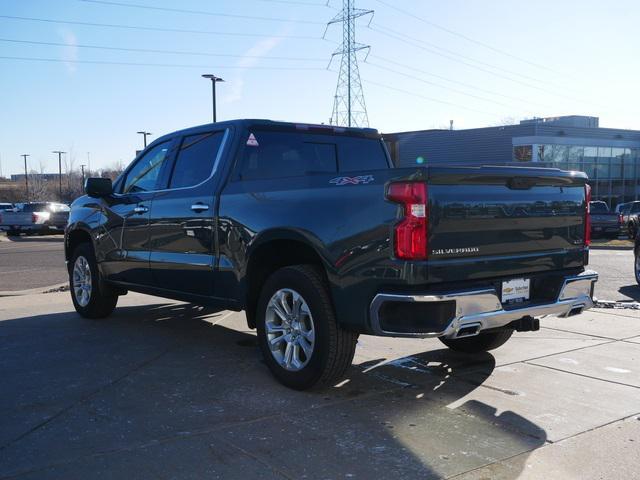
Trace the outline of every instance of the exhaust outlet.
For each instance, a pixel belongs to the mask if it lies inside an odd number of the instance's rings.
[[[480,331],[481,327],[481,323],[473,323],[475,324],[470,324],[462,326],[456,333],[455,338],[468,337],[478,335]]]
[[[581,314],[583,312],[584,308],[584,306],[576,306],[571,309],[567,315],[567,317],[569,317]]]

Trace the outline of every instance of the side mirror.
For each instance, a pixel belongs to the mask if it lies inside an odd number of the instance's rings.
[[[113,192],[113,188],[111,179],[107,178],[91,177],[93,178],[88,178],[85,182],[85,193],[90,196],[98,198],[103,197],[110,196]]]

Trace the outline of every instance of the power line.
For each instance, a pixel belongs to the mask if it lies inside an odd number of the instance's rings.
[[[149,5],[130,3],[126,3],[104,0],[80,0],[81,2],[112,6],[160,11],[176,13],[181,13],[212,16],[228,18],[247,19],[252,20],[278,22],[291,22],[309,24],[324,25],[324,22],[321,22],[309,20],[294,20],[282,18],[243,15],[213,12],[208,11],[181,9],[177,8],[163,7]]]
[[[406,94],[415,98],[419,98],[433,102],[456,107],[462,109],[485,115],[489,115],[493,117],[498,117],[497,114],[481,110],[479,110],[462,105],[447,101],[425,96],[417,93],[384,84],[370,80],[366,79],[362,79],[366,83],[390,90]]]
[[[15,20],[39,22],[70,25],[125,29],[131,30],[152,31],[178,33],[201,34],[225,36],[264,37],[312,40],[320,40],[319,36],[290,35],[265,33],[226,32],[206,30],[199,30],[181,29],[161,27],[154,27],[135,25],[113,24],[89,22],[49,19],[4,15],[0,15],[0,18]]]
[[[392,34],[376,29],[380,33],[391,38],[393,38],[416,48],[424,50],[434,54],[448,59],[455,62],[460,63],[493,76],[507,80],[524,86],[551,94],[560,97],[574,101],[585,102],[585,100],[561,94],[533,84],[516,79],[510,77],[481,67],[459,59],[450,56],[429,48],[420,45],[418,40],[413,41],[409,41],[397,35]]]
[[[391,36],[388,34],[392,34],[398,37],[403,37],[397,39],[402,41],[402,38],[424,45],[426,45],[437,50],[484,66],[529,80],[550,85],[556,87],[564,88],[564,87],[549,81],[534,77],[529,76],[521,73],[503,68],[456,52],[426,41],[421,39],[416,38],[394,30],[387,27],[383,27],[376,23],[374,26],[369,25],[370,28],[375,31],[384,35]],[[437,52],[432,52],[437,54]]]
[[[274,3],[289,4],[307,6],[322,7],[326,7],[333,8],[327,3],[319,3],[307,2],[291,0],[256,0],[259,1],[270,3]]]
[[[0,38],[0,42],[17,43],[22,44],[37,45],[73,47],[117,51],[166,54],[181,55],[206,56],[217,57],[244,58],[249,58],[273,60],[302,61],[326,61],[322,58],[291,57],[281,56],[268,56],[252,55],[226,54],[202,52],[173,50],[150,49],[119,47],[115,47],[100,45],[96,45],[74,44],[59,42],[31,41],[27,40],[10,39]]]
[[[426,24],[455,36],[493,51],[500,54],[520,61],[535,67],[556,73],[554,70],[545,65],[540,64],[518,56],[490,45],[448,28],[442,26],[387,2],[383,0],[374,0],[379,3],[388,7],[405,15],[413,18]]]
[[[366,64],[370,65],[385,71],[421,82],[426,84],[435,86],[441,88],[463,95],[479,100],[509,108],[513,107],[512,106],[498,101],[470,93],[465,92],[461,90],[449,87],[433,82],[423,79],[414,75],[408,74],[386,67],[367,61]]]
[[[0,59],[11,60],[45,62],[84,64],[113,65],[130,66],[159,67],[197,68],[237,69],[260,70],[293,70],[316,71],[328,71],[324,68],[314,67],[288,67],[276,66],[272,67],[266,66],[250,66],[250,67],[239,65],[205,65],[183,64],[159,63],[124,62],[91,60],[68,60],[56,58],[29,57],[11,56],[0,56]]]
[[[506,99],[525,103],[530,105],[534,105],[544,107],[550,107],[551,105],[536,103],[538,102],[533,102],[494,91],[481,88],[475,85],[474,85],[437,74],[392,60],[387,58],[372,54],[370,54],[368,58],[373,58],[403,68],[440,79],[451,83],[459,85],[491,95],[498,96]],[[364,63],[371,64],[368,61]]]

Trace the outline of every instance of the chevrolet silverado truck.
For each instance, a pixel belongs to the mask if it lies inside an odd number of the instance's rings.
[[[383,140],[376,130],[239,119],[191,128],[162,136],[143,150],[114,183],[104,178],[89,178],[85,186],[86,194],[73,203],[64,241],[73,303],[79,315],[91,318],[107,317],[114,310],[119,296],[134,291],[234,311],[245,311],[248,327],[254,328],[267,366],[280,382],[297,390],[336,382],[351,364],[359,334],[416,338],[436,337],[453,350],[482,353],[504,344],[514,332],[538,330],[540,316],[573,316],[593,306],[593,290],[598,274],[586,269],[590,244],[589,190],[584,173],[539,168],[420,166],[394,169]]]
[[[602,201],[592,201],[590,204],[590,215],[592,236],[601,235],[616,238],[624,232],[623,215],[614,211],[611,211],[606,203]]]
[[[67,205],[53,202],[31,202],[20,205],[12,211],[0,211],[0,230],[6,231],[8,236],[16,236],[22,233],[47,233],[49,232],[60,233],[64,232],[68,219],[70,209]]]

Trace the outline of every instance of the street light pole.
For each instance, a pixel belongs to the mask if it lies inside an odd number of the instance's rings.
[[[59,171],[59,201],[62,201],[62,180],[61,159],[61,155],[66,153],[68,152],[60,151],[55,151],[51,152],[58,155]]]
[[[136,133],[143,135],[144,148],[148,147],[147,146],[147,135],[152,135],[152,133],[150,132],[143,131],[139,131]]]
[[[223,79],[212,74],[203,74],[202,77],[205,78],[210,79],[212,83],[212,97],[213,119],[214,124],[217,122],[216,107],[216,82],[224,82]]]
[[[27,160],[27,157],[31,155],[27,154],[23,154],[21,155],[24,159],[25,179],[26,200],[28,203],[29,199],[28,180]]]
[[[82,189],[84,189],[85,179],[85,172],[84,167],[85,169],[85,164],[81,164],[80,167],[81,167],[82,181]]]

